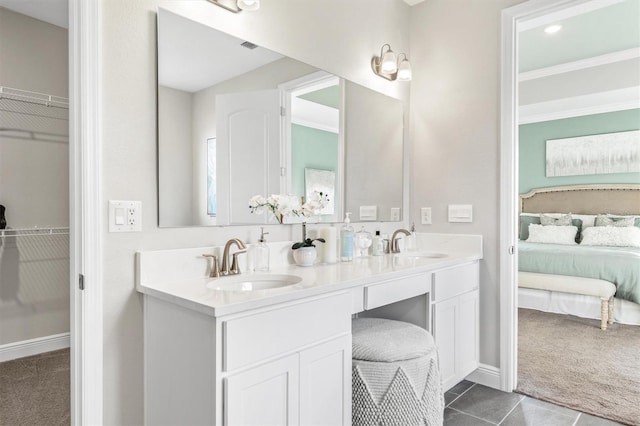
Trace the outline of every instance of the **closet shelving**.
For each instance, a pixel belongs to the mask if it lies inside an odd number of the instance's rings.
[[[7,138],[40,141],[45,142],[68,143],[68,115],[69,103],[67,98],[58,96],[3,86],[0,86],[0,137]]]
[[[4,229],[0,230],[0,237],[23,237],[34,236],[57,235],[65,235],[69,234],[69,227],[42,227],[40,228],[12,228]]]

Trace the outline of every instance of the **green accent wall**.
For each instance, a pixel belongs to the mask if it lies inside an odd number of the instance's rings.
[[[312,168],[337,172],[338,160],[338,134],[303,126],[292,124],[291,128],[292,136],[292,194],[301,196],[305,194],[304,177],[304,168]]]
[[[519,193],[525,193],[534,188],[565,185],[611,183],[640,183],[640,173],[625,173],[594,175],[550,177],[545,176],[546,161],[545,156],[546,140],[628,131],[640,129],[640,109],[628,110],[578,117],[521,125],[519,127]]]
[[[341,91],[340,85],[336,84],[336,85],[304,94],[299,96],[302,99],[317,103],[337,109],[340,109]]]

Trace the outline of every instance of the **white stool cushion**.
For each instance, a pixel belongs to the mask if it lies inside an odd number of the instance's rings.
[[[352,321],[352,359],[357,360],[380,362],[392,362],[417,358],[428,355],[436,349],[433,338],[427,331],[415,325],[409,323],[398,321],[376,318],[357,318]]]

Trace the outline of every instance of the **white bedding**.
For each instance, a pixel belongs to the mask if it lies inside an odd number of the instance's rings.
[[[518,288],[518,307],[538,310],[548,312],[568,314],[586,318],[601,319],[601,301],[599,297],[572,294],[525,288]],[[614,322],[635,325],[640,325],[640,305],[626,300],[615,298],[614,307]]]

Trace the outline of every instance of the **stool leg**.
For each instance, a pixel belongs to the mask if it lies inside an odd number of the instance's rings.
[[[611,296],[608,303],[609,307],[608,323],[611,324],[614,322],[614,296]]]
[[[609,310],[609,304],[608,299],[602,298],[601,301],[601,329],[606,331],[607,327],[608,318]]]

